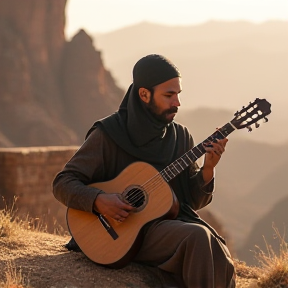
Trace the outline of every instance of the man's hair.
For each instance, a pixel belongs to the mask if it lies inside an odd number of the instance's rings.
[[[168,59],[161,55],[156,54],[152,54],[144,57],[139,60],[135,65],[133,69],[133,83],[136,88],[144,88],[149,89],[157,85],[176,77],[181,77],[179,69]]]

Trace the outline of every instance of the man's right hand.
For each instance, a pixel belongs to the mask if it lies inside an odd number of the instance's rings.
[[[94,209],[98,212],[103,215],[107,215],[117,221],[122,222],[129,216],[129,212],[134,209],[131,205],[127,204],[121,200],[121,195],[119,194],[107,194],[103,193],[105,194],[99,194],[96,199],[94,203]]]

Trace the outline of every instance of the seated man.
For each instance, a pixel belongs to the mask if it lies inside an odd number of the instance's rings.
[[[153,54],[141,58],[135,65],[133,71],[133,82],[130,86],[117,112],[95,123],[87,134],[86,140],[60,173],[56,177],[53,183],[53,190],[55,197],[67,207],[108,216],[120,222],[126,221],[134,208],[117,194],[109,193],[88,185],[92,183],[108,181],[114,178],[129,165],[137,161],[144,161],[160,171],[194,147],[193,139],[187,128],[173,121],[180,105],[181,77],[179,69],[166,58],[160,55]],[[143,231],[144,238],[140,249],[133,260],[159,269],[167,280],[170,275],[177,283],[177,287],[204,288],[222,288],[235,287],[234,266],[224,240],[217,234],[215,230],[199,217],[196,211],[208,205],[212,199],[214,187],[214,170],[224,151],[228,139],[217,140],[204,148],[205,157],[202,169],[187,157],[189,167],[177,175],[173,175],[170,179],[165,179],[172,188],[179,202],[179,208],[173,219],[155,219],[144,226]]]

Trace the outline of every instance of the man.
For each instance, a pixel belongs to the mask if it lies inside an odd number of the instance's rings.
[[[159,171],[184,154],[194,146],[193,140],[187,129],[173,120],[180,106],[181,76],[178,68],[166,58],[160,55],[153,54],[141,58],[135,65],[133,69],[133,82],[130,86],[117,112],[95,123],[88,133],[85,142],[56,177],[53,183],[55,197],[68,207],[89,212],[95,211],[121,222],[125,221],[134,208],[125,202],[116,194],[107,194],[103,191],[87,185],[92,183],[108,181],[115,178],[122,170],[135,161],[144,161],[155,167]],[[203,166],[200,170],[196,163],[191,163],[190,167],[169,182],[179,202],[179,211],[176,218],[171,220],[161,220],[157,219],[144,226],[144,239],[141,247],[134,260],[153,267],[158,267],[167,282],[169,277],[177,281],[177,287],[206,288],[218,288],[235,287],[234,280],[234,266],[224,240],[206,223],[195,212],[211,202],[214,188],[214,169],[225,149],[227,139],[216,140],[205,147],[206,152]],[[164,283],[164,287],[172,286]]]

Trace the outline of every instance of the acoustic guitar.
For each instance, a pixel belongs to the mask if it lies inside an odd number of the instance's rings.
[[[271,113],[271,104],[264,99],[257,98],[255,101],[235,113],[233,119],[215,132],[202,142],[188,151],[160,172],[156,170],[153,166],[144,162],[135,162],[124,169],[117,177],[110,181],[88,185],[105,191],[107,193],[119,193],[119,197],[134,207],[133,212],[128,216],[124,222],[118,222],[108,216],[100,214],[96,212],[92,213],[69,208],[67,210],[67,223],[71,234],[85,255],[93,261],[99,264],[114,268],[122,268],[131,261],[138,251],[141,245],[141,230],[146,223],[159,218],[165,218],[172,219],[176,217],[178,212],[178,203],[176,197],[168,183],[172,179],[187,168],[199,158],[206,153],[205,147],[212,141],[216,139],[222,139],[226,137],[235,130],[245,128],[252,132],[251,124],[258,128],[260,118],[265,122],[269,121],[266,116]]]

